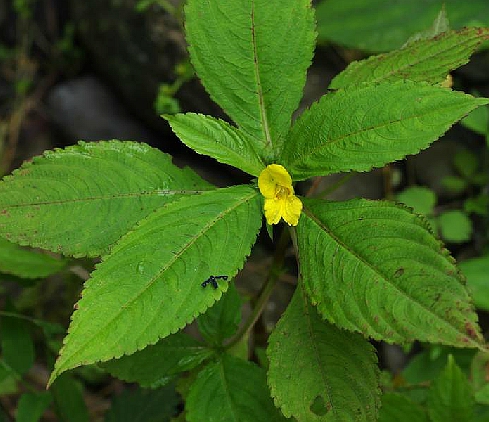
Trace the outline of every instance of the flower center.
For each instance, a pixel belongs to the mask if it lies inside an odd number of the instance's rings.
[[[275,192],[275,199],[282,200],[280,199],[285,199],[289,196],[290,192],[290,188],[289,190],[287,187],[279,185],[276,185]]]

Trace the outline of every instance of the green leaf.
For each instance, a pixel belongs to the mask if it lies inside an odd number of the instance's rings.
[[[136,223],[156,209],[186,194],[211,188],[190,169],[179,169],[172,164],[171,157],[145,144],[131,142],[109,141],[88,143],[81,142],[77,145],[61,150],[49,151],[27,163],[0,182],[0,235],[16,243],[38,247],[75,256],[100,256]]]
[[[62,372],[80,365],[119,357],[125,354],[131,354],[177,331],[213,304],[229,286],[222,280],[216,290],[211,285],[205,288],[200,285],[212,275],[226,275],[230,278],[235,276],[249,253],[261,225],[261,201],[256,190],[247,186],[237,186],[230,188],[215,190],[181,199],[157,210],[141,222],[112,248],[111,254],[102,261],[86,283],[78,308],[73,315],[68,334],[51,377],[51,382]]]
[[[412,357],[407,365],[402,372],[401,376],[404,381],[409,384],[424,384],[430,382],[440,374],[446,365],[448,355],[453,355],[457,363],[462,369],[468,373],[473,359],[476,354],[476,349],[464,349],[435,345],[430,345],[428,348]]]
[[[222,298],[203,314],[197,318],[198,327],[200,332],[209,344],[216,346],[220,346],[225,339],[231,337],[236,331],[239,325],[241,318],[241,314],[242,300],[233,282],[229,284],[229,288]]]
[[[470,422],[472,418],[475,403],[474,394],[467,378],[456,364],[452,356],[449,356],[447,364],[443,371],[433,382],[430,388],[428,399],[429,414],[432,422]]]
[[[403,79],[421,82],[425,81],[431,84],[440,84],[445,81],[448,73],[453,70],[468,62],[469,58],[483,41],[489,37],[489,29],[481,28],[466,28],[460,31],[450,31],[432,39],[418,41],[411,43],[404,48],[351,63],[345,70],[335,77],[331,83],[330,88],[336,89],[366,82],[372,83],[387,82]]]
[[[489,107],[479,107],[468,114],[465,118],[461,120],[461,124],[466,127],[481,135],[487,135],[489,130]]]
[[[114,376],[127,382],[136,382],[142,386],[154,388],[166,384],[178,374],[185,371],[191,370],[213,354],[214,352],[196,340],[184,333],[178,332],[163,339],[154,345],[151,345],[131,355],[123,356],[121,358],[102,363],[100,366],[106,370]]]
[[[66,261],[54,257],[46,254],[24,248],[14,244],[4,239],[0,238],[0,272],[11,274],[23,278],[41,278],[46,277],[59,271],[66,266]]]
[[[284,415],[288,417],[294,416],[298,421],[376,421],[380,401],[379,397],[377,361],[373,347],[359,334],[344,331],[321,319],[299,286],[296,290],[291,302],[269,338],[269,346],[267,352],[269,359],[268,381],[276,404],[280,407]]]
[[[351,47],[372,51],[388,51],[401,47],[411,35],[430,27],[444,5],[452,28],[459,29],[465,26],[484,26],[489,25],[489,6],[486,0],[472,0],[468,2],[464,0],[415,0],[396,2],[389,0],[324,0],[317,6],[318,36],[320,42],[331,41]]]
[[[237,0],[232,2],[217,0],[189,0],[185,9],[187,38],[191,60],[207,91],[241,129],[253,137],[253,147],[262,158],[269,157],[280,150],[281,144],[290,126],[291,116],[301,99],[307,71],[312,59],[315,42],[314,13],[309,0],[296,0],[292,2],[284,2],[280,0]]]
[[[186,401],[187,421],[192,422],[225,421],[254,422],[264,422],[285,421],[285,419],[274,406],[266,382],[266,374],[264,370],[254,364],[224,353],[218,361],[209,364],[200,372],[191,387]]]
[[[429,28],[416,33],[409,38],[403,46],[404,47],[416,41],[430,39],[450,31],[450,23],[447,16],[444,3],[442,8]]]
[[[312,176],[351,171],[365,171],[418,152],[440,137],[444,133],[458,120],[477,106],[488,103],[487,99],[477,98],[442,87],[408,81],[399,81],[394,83],[356,86],[325,95],[309,109],[305,111],[295,123],[290,131],[281,161],[295,180],[301,180]]]
[[[221,120],[200,114],[188,113],[186,114],[179,114],[172,116],[163,116],[170,124],[174,132],[181,140],[185,144],[200,154],[204,154],[210,156],[223,163],[231,165],[257,177],[266,166],[254,148],[253,142],[245,132],[241,131]]]
[[[437,239],[429,233],[427,222],[403,207],[386,201],[372,201],[359,199],[342,202],[329,202],[318,200],[303,199],[304,207],[297,229],[301,273],[308,293],[324,318],[346,329],[360,332],[369,337],[390,342],[406,343],[418,340],[464,347],[482,347],[483,341],[476,322],[477,317],[472,307],[470,298],[452,258]]]
[[[434,207],[436,203],[436,196],[435,192],[428,188],[420,186],[412,186],[407,188],[403,191],[397,195],[397,200],[403,203],[408,206],[413,208],[416,213],[427,215],[431,215],[433,213]]]
[[[133,390],[126,390],[121,394],[113,399],[111,407],[105,416],[105,422],[169,422],[171,417],[176,415],[180,399],[176,393],[173,384],[156,390],[145,390],[141,389]]]
[[[82,385],[67,374],[64,374],[57,378],[55,383],[51,386],[51,390],[56,406],[56,410],[60,420],[64,422],[89,422],[89,413],[83,397]]]
[[[38,393],[25,393],[20,397],[17,408],[16,422],[38,422],[42,416],[44,412],[48,407],[52,400],[52,395],[48,392],[42,392]]]
[[[453,210],[442,213],[437,219],[442,238],[447,242],[458,243],[466,242],[470,240],[472,233],[472,223],[469,217],[463,212],[459,210]]]
[[[455,194],[459,194],[463,192],[467,189],[468,185],[468,182],[464,179],[461,178],[457,176],[447,176],[442,179],[442,183],[443,187],[447,189],[449,191]]]
[[[456,152],[453,160],[454,166],[459,173],[459,174],[468,179],[469,179],[475,175],[479,166],[479,160],[477,156],[473,153],[465,149]]]
[[[467,285],[472,293],[475,306],[479,309],[489,311],[489,254],[476,258],[471,259],[466,261],[460,262],[459,267],[467,279]]]
[[[6,364],[19,375],[23,375],[32,367],[35,358],[34,345],[29,325],[26,321],[15,317],[1,316],[0,334],[2,357]]]
[[[382,397],[382,406],[380,410],[378,422],[428,422],[428,416],[425,410],[415,402],[403,395],[395,393],[385,393]]]
[[[474,213],[483,216],[487,216],[489,213],[489,195],[483,192],[480,193],[480,194],[474,197],[466,199],[464,203],[464,211],[467,213]]]

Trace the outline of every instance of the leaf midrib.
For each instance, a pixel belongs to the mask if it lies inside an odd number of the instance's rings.
[[[178,254],[173,254],[169,262],[157,272],[133,298],[119,307],[119,311],[104,325],[100,327],[100,329],[95,332],[67,357],[65,357],[64,362],[69,362],[71,358],[77,354],[79,350],[89,343],[95,338],[104,330],[108,328],[113,322],[119,318],[120,314],[128,308],[156,282],[162,274],[170,268],[180,256],[184,253],[214,225],[228,214],[257,195],[257,192],[254,191],[246,196],[241,198],[233,207],[229,207],[218,215],[218,218],[211,219],[209,223],[205,225],[201,231],[182,247]],[[71,366],[65,364],[66,369],[65,370],[71,368]],[[102,362],[110,358],[102,358],[100,361]],[[58,369],[55,373],[60,373],[59,368]],[[62,356],[62,350],[59,355]]]
[[[273,148],[273,145],[271,137],[267,114],[261,81],[257,48],[256,36],[255,23],[255,0],[252,0],[251,5],[251,34],[252,38],[253,60],[253,66],[256,80],[257,84],[257,93],[258,97],[260,114],[260,118],[262,123],[262,130],[265,137],[265,147]]]
[[[307,296],[303,289],[304,288],[302,280],[298,288],[302,289],[301,295],[300,302],[303,307],[303,311],[307,321],[307,329],[309,333],[309,337],[311,338],[312,346],[316,361],[320,369],[320,373],[326,392],[328,399],[328,401],[331,405],[331,411],[334,415],[338,416],[338,411],[336,407],[336,403],[334,404],[333,396],[332,391],[330,385],[327,381],[327,377],[323,369],[323,365],[320,364],[322,361],[320,353],[317,344],[317,340],[312,341],[313,338],[316,339],[312,324],[312,320],[309,312],[311,308],[308,305]]]
[[[453,47],[458,47],[463,46],[467,44],[471,44],[474,40],[474,38],[478,39],[479,37],[473,35],[471,38],[465,39],[458,43],[454,46],[444,48],[444,49],[437,52],[426,57],[426,56],[419,60],[411,61],[407,63],[403,66],[381,76],[377,78],[367,81],[370,83],[377,83],[383,80],[393,76],[405,70],[422,63],[433,59],[439,56],[444,54],[448,51],[452,51]],[[460,35],[460,32],[454,31],[454,34]],[[482,40],[478,40],[478,44],[482,43]],[[376,61],[373,58],[372,63]],[[385,57],[386,54],[380,55]],[[376,55],[375,58],[379,58]]]
[[[96,196],[90,196],[82,198],[65,199],[61,200],[55,200],[35,202],[31,202],[23,204],[12,204],[0,206],[0,208],[6,209],[48,205],[63,205],[75,203],[81,203],[95,201],[113,200],[131,198],[140,198],[146,196],[169,196],[182,194],[183,195],[196,195],[208,192],[213,189],[203,190],[169,190],[155,189],[157,190],[111,194]]]
[[[399,293],[403,297],[429,314],[430,314],[440,321],[452,331],[463,337],[468,339],[473,346],[479,349],[482,346],[464,332],[460,331],[424,305],[420,303],[413,298],[409,296],[396,285],[393,283],[367,261],[366,261],[340,239],[324,224],[319,220],[307,206],[304,206],[303,212],[324,232],[328,235],[339,245],[354,257],[360,261],[367,267],[371,269],[375,274],[379,275],[384,282]],[[390,323],[388,324],[394,329]],[[397,334],[397,329],[394,330]]]
[[[291,168],[297,163],[304,163],[310,156],[317,155],[318,151],[329,148],[334,143],[342,141],[349,138],[357,136],[364,133],[396,124],[429,116],[431,114],[437,115],[444,111],[444,110],[453,108],[453,105],[447,105],[447,106],[434,109],[432,108],[428,113],[416,115],[412,115],[404,119],[391,120],[382,124],[365,128],[352,132],[346,134],[333,139],[328,139],[321,143],[315,148],[307,150],[305,154],[300,154],[300,151],[296,151],[295,155],[297,158],[293,161],[289,161],[288,164]],[[319,108],[319,104],[315,106]]]

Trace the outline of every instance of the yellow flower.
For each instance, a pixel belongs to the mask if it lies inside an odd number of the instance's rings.
[[[298,223],[299,217],[302,210],[302,202],[294,194],[291,177],[287,171],[283,166],[276,164],[271,164],[264,169],[259,176],[258,181],[258,185],[261,193],[265,199],[264,210],[266,219],[268,224],[277,224],[282,217],[289,225],[296,226]]]

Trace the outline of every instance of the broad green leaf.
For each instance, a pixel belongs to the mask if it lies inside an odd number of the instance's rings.
[[[220,300],[216,303],[202,315],[198,317],[197,321],[200,332],[209,344],[217,346],[221,345],[224,339],[232,336],[236,331],[241,319],[241,312],[242,300],[233,282],[227,291]]]
[[[227,421],[252,422],[266,422],[285,421],[285,419],[275,407],[271,398],[266,382],[266,371],[252,363],[224,353],[216,362],[208,364],[198,375],[191,387],[186,401],[187,421],[192,422]]]
[[[264,159],[278,151],[290,126],[291,118],[301,99],[307,70],[311,62],[315,41],[314,14],[309,0],[297,0],[285,2],[278,0],[240,0],[232,1],[210,0],[189,0],[185,9],[187,38],[191,60],[207,91],[241,129],[248,133],[253,139],[253,147]]]
[[[416,0],[404,1],[378,0],[322,0],[317,8],[318,30],[318,37],[320,42],[331,41],[351,47],[372,51],[388,51],[401,47],[411,35],[430,27],[444,5],[450,25],[454,29],[459,29],[465,26],[489,26],[489,5],[486,0]]]
[[[73,256],[100,256],[136,223],[156,209],[186,194],[211,188],[190,169],[179,169],[172,164],[171,157],[145,144],[130,142],[108,141],[87,143],[81,142],[77,145],[61,150],[49,151],[27,163],[0,182],[0,235],[16,243],[38,247]]]
[[[469,109],[477,106],[479,100],[446,89],[408,81],[403,81],[392,84],[356,87],[325,96],[298,119],[291,132],[283,159],[295,177],[303,179],[313,175],[343,171],[351,169],[363,171],[415,152],[427,146],[444,132]],[[386,103],[384,95],[392,95],[389,99],[392,103]],[[430,114],[436,109],[437,116]]]
[[[379,394],[377,361],[373,347],[359,334],[345,331],[323,320],[317,313],[299,286],[286,310],[270,337],[267,353],[269,360],[268,382],[276,404],[280,407],[285,416],[294,417],[300,422],[315,421],[376,421],[380,401]]]
[[[470,56],[483,41],[489,37],[489,29],[483,28],[466,28],[460,31],[451,31],[431,39],[418,41],[411,43],[404,48],[351,63],[346,69],[333,79],[329,88],[336,89],[366,82],[372,83],[389,82],[401,79],[407,79],[420,82],[426,81],[432,84],[440,84],[445,81],[448,73],[453,70],[468,62]]]
[[[210,156],[223,163],[231,165],[257,177],[266,166],[254,148],[253,142],[245,132],[241,131],[221,120],[200,114],[188,113],[169,116],[163,116],[170,124],[173,130],[182,142],[199,153]]]
[[[456,364],[452,356],[449,356],[447,364],[445,368],[439,376],[435,379],[431,385],[428,398],[428,406],[430,418],[432,422],[471,422],[475,403],[474,394],[467,378]]]
[[[489,99],[477,98],[441,87],[406,80],[376,85],[360,85],[325,95],[309,109],[304,112],[292,127],[287,139],[281,161],[295,180],[301,180],[309,177],[349,171],[365,171],[418,152],[440,137],[456,122],[479,105],[487,104]]]
[[[0,238],[0,272],[11,274],[23,278],[41,278],[46,277],[59,271],[66,266],[66,261],[54,257],[46,254],[24,248],[10,242],[5,239]]]
[[[0,320],[0,341],[2,357],[6,364],[19,375],[22,375],[30,369],[34,362],[35,356],[34,345],[29,325],[26,321],[14,317],[2,316]]]
[[[467,279],[467,285],[473,295],[475,307],[484,310],[489,311],[489,253],[481,257],[471,259],[460,263],[459,267]]]
[[[54,398],[57,413],[60,421],[67,422],[89,422],[90,419],[88,410],[83,397],[83,389],[81,384],[67,374],[64,374],[57,378],[55,383],[51,386],[50,390]]]
[[[442,238],[447,242],[458,243],[466,242],[470,240],[472,233],[472,223],[468,216],[463,212],[459,210],[453,210],[442,213],[437,219]]]
[[[419,405],[406,396],[395,393],[385,393],[382,397],[382,406],[380,409],[378,422],[428,422],[428,416],[425,410]]]
[[[397,200],[403,203],[408,206],[413,208],[416,213],[427,215],[431,215],[433,213],[434,207],[437,201],[435,192],[430,189],[426,187],[420,186],[412,186],[407,188],[403,191],[397,195]]]
[[[131,355],[123,356],[121,358],[102,363],[101,366],[114,376],[127,382],[135,382],[144,387],[150,387],[152,388],[166,384],[179,373],[190,370],[197,366],[204,360],[213,354],[213,351],[186,334],[178,332],[163,339],[154,345],[151,345]]]
[[[483,342],[469,295],[453,260],[442,246],[429,232],[427,222],[400,205],[385,201],[373,201],[358,199],[342,202],[331,202],[304,199],[304,209],[297,228],[301,273],[308,293],[322,316],[331,322],[349,330],[360,332],[375,339],[391,342],[407,343],[417,340],[463,347],[482,347]]]
[[[80,365],[117,358],[125,354],[131,354],[177,331],[213,304],[228,287],[226,281],[220,280],[217,290],[210,285],[203,288],[201,284],[212,275],[227,275],[231,280],[241,268],[255,240],[261,224],[261,202],[257,190],[247,186],[238,186],[206,192],[181,199],[159,209],[140,222],[137,227],[120,240],[93,273],[87,282],[77,309],[73,315],[68,334],[52,375],[51,381],[62,372]]]
[[[25,393],[20,397],[17,408],[16,418],[16,422],[38,422],[41,418],[44,412],[48,407],[52,400],[52,395],[48,392],[41,392],[39,393]]]
[[[172,416],[176,415],[180,399],[176,393],[173,385],[171,385],[155,390],[145,390],[141,389],[133,390],[126,390],[121,394],[113,399],[111,407],[105,416],[104,422],[169,422]]]

